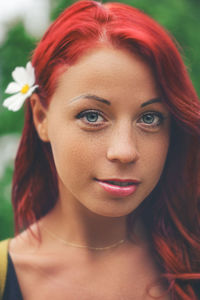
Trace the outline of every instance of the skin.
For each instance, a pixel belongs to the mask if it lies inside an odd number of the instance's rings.
[[[119,50],[108,47],[101,47],[90,51],[86,54],[73,66],[63,73],[58,82],[58,86],[51,100],[48,110],[44,112],[43,120],[36,118],[41,108],[36,98],[33,104],[33,111],[35,115],[35,124],[41,139],[51,143],[58,176],[60,197],[54,212],[56,220],[63,220],[62,227],[69,228],[67,235],[68,239],[70,232],[79,231],[78,227],[85,227],[84,237],[80,237],[81,241],[93,239],[93,233],[87,233],[92,224],[105,224],[105,229],[109,227],[111,231],[110,236],[115,236],[112,226],[116,227],[116,241],[118,234],[122,236],[124,229],[119,233],[119,229],[124,227],[126,215],[132,212],[147,197],[157,184],[163,169],[169,145],[169,113],[163,102],[155,103],[142,107],[140,106],[148,100],[160,97],[157,85],[151,70],[145,62],[137,56],[124,50]],[[134,194],[127,197],[117,198],[106,193],[93,178],[101,179],[116,178],[127,178],[136,179],[141,182]],[[143,121],[142,115],[152,111],[160,112],[167,119],[158,127],[159,118],[155,115],[153,124],[148,124]],[[77,116],[82,110],[99,110],[103,116],[96,115],[97,128],[85,116],[78,120]],[[84,94],[93,94],[108,100],[112,105],[107,105],[103,103],[82,97],[75,99]],[[81,220],[78,226],[77,220]],[[66,225],[66,216],[68,220]],[[105,240],[105,232],[103,234]],[[108,240],[112,240],[109,236]]]
[[[59,198],[54,209],[38,223],[42,232],[43,243],[37,249],[38,257],[38,263],[42,261],[41,255],[52,249],[63,257],[71,257],[73,272],[77,257],[81,258],[78,270],[81,266],[89,283],[89,274],[93,274],[103,264],[117,270],[127,271],[131,259],[137,272],[141,273],[141,278],[152,277],[158,273],[146,247],[148,243],[141,219],[136,224],[136,232],[141,239],[141,245],[133,244],[129,241],[112,252],[117,254],[109,258],[101,251],[93,253],[88,249],[66,248],[60,243],[55,243],[52,239],[42,228],[46,227],[60,237],[68,241],[83,245],[98,247],[104,247],[122,239],[126,238],[126,216],[138,207],[156,186],[162,173],[168,151],[170,136],[170,117],[168,109],[162,101],[159,90],[151,69],[139,56],[122,49],[114,49],[109,46],[103,46],[90,50],[80,58],[76,64],[72,66],[60,76],[57,86],[47,110],[42,107],[36,94],[32,96],[31,101],[35,126],[39,136],[44,142],[50,142],[52,149],[58,175],[59,191]],[[138,179],[140,183],[132,195],[124,197],[113,196],[104,191],[94,178],[100,179],[117,178]],[[22,247],[17,239],[13,239],[10,247],[11,251],[20,252]],[[97,96],[109,101],[110,105],[83,96],[88,94]],[[142,296],[141,289],[135,288],[134,296],[138,295],[138,299],[150,299]],[[128,259],[126,264],[120,266],[117,262],[120,256]],[[89,113],[80,117],[80,113],[86,110],[93,110],[93,115]],[[18,266],[18,274],[21,279],[20,262],[13,256]],[[159,98],[161,101],[142,105],[150,100]],[[22,279],[25,293],[32,293],[26,290],[28,283]],[[132,279],[139,276],[130,270]],[[32,246],[23,245],[28,253]],[[149,280],[137,282],[139,287]],[[23,236],[25,241],[29,233],[25,232]],[[103,270],[97,274],[106,277]],[[131,285],[132,292],[132,285],[126,277],[125,282]],[[162,123],[158,113],[163,115]],[[66,262],[68,269],[70,259]],[[93,266],[91,271],[91,257]],[[53,269],[58,268],[56,264]]]

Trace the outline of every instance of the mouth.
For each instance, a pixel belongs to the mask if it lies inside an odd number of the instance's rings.
[[[105,179],[101,180],[95,178],[95,179],[104,190],[109,193],[115,196],[121,196],[119,197],[128,196],[132,194],[136,191],[138,184],[139,186],[140,181],[136,180],[128,179],[114,179],[110,180]]]
[[[121,186],[126,186],[135,185],[140,183],[140,181],[133,179],[135,180],[131,179],[96,179],[95,177],[96,182],[97,181],[108,183],[112,185]]]
[[[111,181],[107,180],[106,182],[105,180],[101,182],[103,182],[108,183],[112,185],[119,186],[123,186],[123,187],[132,185],[135,183],[129,182],[125,182],[115,181]]]

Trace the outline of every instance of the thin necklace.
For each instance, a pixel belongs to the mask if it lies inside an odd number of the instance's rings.
[[[84,245],[81,245],[69,242],[61,238],[52,232],[50,231],[45,227],[43,227],[43,228],[49,235],[55,239],[56,239],[66,245],[69,246],[77,248],[85,248],[93,250],[97,250],[98,251],[110,249],[116,247],[121,244],[125,242],[126,240],[127,239],[123,239],[109,246],[103,247],[92,247]]]

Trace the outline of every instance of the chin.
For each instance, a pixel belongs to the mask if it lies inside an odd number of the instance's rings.
[[[130,213],[134,211],[135,208],[120,208],[120,209],[113,206],[109,207],[106,207],[93,209],[89,209],[91,212],[96,214],[97,215],[104,217],[117,218],[121,217],[125,217],[130,214]]]

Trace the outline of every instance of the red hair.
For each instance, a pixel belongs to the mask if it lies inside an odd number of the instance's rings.
[[[168,33],[152,19],[137,9],[121,3],[109,3],[103,4],[92,1],[80,1],[67,8],[50,27],[38,45],[33,54],[32,63],[35,68],[37,83],[39,87],[37,91],[43,105],[47,107],[55,90],[59,75],[71,65],[75,63],[80,56],[89,49],[104,44],[108,44],[114,47],[128,49],[133,52],[137,52],[151,66],[165,102],[171,112],[172,120],[170,146],[164,170],[159,182],[153,191],[132,214],[128,215],[127,222],[130,232],[138,214],[141,216],[148,230],[154,255],[168,286],[170,286],[171,294],[174,300],[182,299],[186,300],[197,299],[196,291],[200,281],[200,191],[199,187],[200,179],[200,153],[199,149],[200,139],[200,104],[196,93],[194,89],[175,43]],[[16,232],[20,231],[39,219],[52,209],[57,200],[58,193],[57,176],[50,145],[41,141],[38,137],[33,122],[31,107],[28,101],[26,111],[25,124],[15,164],[13,183],[12,199],[15,216]]]

